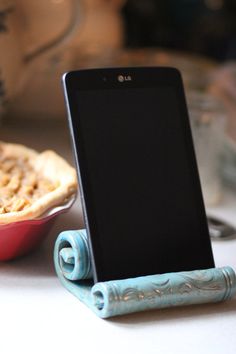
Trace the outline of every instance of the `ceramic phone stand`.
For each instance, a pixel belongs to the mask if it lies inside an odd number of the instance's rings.
[[[136,312],[169,307],[214,302],[218,302],[229,299],[235,295],[236,291],[236,276],[234,270],[230,267],[216,268],[201,270],[152,275],[120,280],[115,280],[97,283],[94,285],[92,279],[92,272],[87,238],[85,230],[73,230],[60,233],[55,243],[54,256],[55,269],[62,284],[73,294],[90,308],[100,317],[104,318]]]

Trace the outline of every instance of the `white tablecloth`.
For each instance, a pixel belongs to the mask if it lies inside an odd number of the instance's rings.
[[[6,263],[0,262],[0,354],[17,353],[34,354],[41,353],[86,353],[119,354],[123,353],[148,354],[177,354],[221,353],[236,354],[236,298],[224,303],[159,310],[119,317],[108,320],[99,319],[73,296],[62,287],[57,278],[54,271],[52,253],[55,239],[59,231],[70,228],[74,229],[82,226],[81,209],[78,200],[69,213],[62,215],[41,248],[34,253],[26,257]],[[1,133],[0,139],[10,141],[21,142],[38,149],[54,148],[71,161],[70,143],[67,129],[63,126],[45,128],[41,127],[28,128],[24,124],[7,125],[0,128]],[[236,270],[236,240],[219,242],[213,241],[213,248],[216,266],[230,265]],[[236,198],[234,193],[228,193],[225,197],[224,202],[214,211],[236,225]]]

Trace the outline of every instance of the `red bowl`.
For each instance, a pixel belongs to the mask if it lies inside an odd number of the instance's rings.
[[[36,219],[31,220],[27,220],[6,224],[0,224],[0,261],[4,261],[16,258],[27,254],[36,249],[42,242],[46,237],[49,232],[55,221],[57,216],[62,213],[67,211],[72,205],[75,200],[74,195],[67,203],[61,206],[54,207],[41,217]]]

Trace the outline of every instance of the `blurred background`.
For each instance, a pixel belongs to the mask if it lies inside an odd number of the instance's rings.
[[[195,145],[206,205],[217,205],[222,199],[222,183],[235,190],[236,183],[236,2],[232,0],[96,0],[0,0],[0,100],[1,138],[18,141],[27,140],[37,132],[43,131],[44,142],[33,141],[34,147],[54,146],[50,135],[46,136],[44,131],[56,128],[63,130],[67,123],[63,97],[60,81],[63,72],[82,68],[124,66],[148,66],[163,65],[178,67],[182,73],[193,132]],[[54,138],[60,140],[60,134]]]

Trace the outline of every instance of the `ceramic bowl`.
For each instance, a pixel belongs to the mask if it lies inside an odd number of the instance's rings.
[[[36,219],[20,221],[12,223],[0,225],[0,261],[4,261],[13,259],[27,254],[34,250],[44,241],[48,234],[56,219],[60,214],[65,212],[71,207],[75,200],[75,196],[72,196],[69,201],[65,204],[60,206],[55,207],[49,210],[42,216]]]

